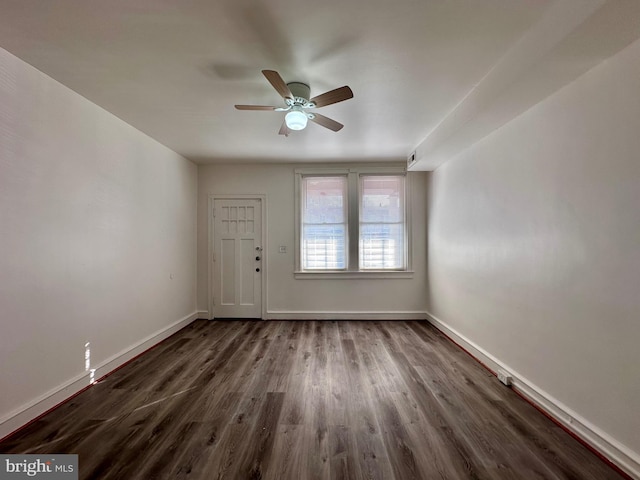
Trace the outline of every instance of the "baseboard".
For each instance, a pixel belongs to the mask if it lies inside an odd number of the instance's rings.
[[[500,369],[508,371],[513,377],[512,386],[519,394],[538,407],[564,428],[586,444],[607,461],[632,477],[640,479],[640,456],[622,444],[559,401],[506,364],[498,359],[435,316],[427,312],[426,314],[427,320],[452,340],[464,349],[493,373]]]
[[[196,314],[198,319],[210,319],[209,312],[208,310],[200,310],[196,312]]]
[[[270,320],[423,320],[427,319],[427,314],[423,311],[387,311],[383,312],[365,311],[288,311],[268,310],[265,319]]]
[[[3,417],[0,421],[0,440],[3,439],[66,400],[89,387],[88,374],[83,373],[52,389]],[[110,357],[95,367],[95,378],[100,379],[150,348],[172,335],[198,318],[198,312],[195,312],[146,337],[138,342]]]

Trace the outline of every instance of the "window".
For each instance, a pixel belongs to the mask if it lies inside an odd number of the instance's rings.
[[[401,270],[405,268],[405,260],[404,256],[405,246],[404,183],[405,177],[400,175],[390,176],[380,176],[362,175],[360,179],[359,212],[359,266],[360,270],[375,269],[392,269]]]
[[[346,268],[347,218],[347,176],[331,176],[325,177],[307,176],[302,179],[302,224],[301,228],[302,236],[302,269],[307,270],[321,269],[326,270],[341,270]]]
[[[296,274],[336,274],[342,277],[346,274],[363,275],[409,272],[410,263],[406,197],[406,178],[404,169],[392,167],[329,169],[296,169],[296,213],[298,218],[296,228]]]

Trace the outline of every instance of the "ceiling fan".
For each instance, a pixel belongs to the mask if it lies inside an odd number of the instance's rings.
[[[284,99],[286,106],[282,107],[254,105],[234,105],[237,110],[257,110],[287,112],[279,132],[280,135],[288,136],[292,130],[300,130],[305,129],[308,119],[324,127],[336,132],[343,128],[342,124],[318,113],[307,111],[336,103],[353,98],[353,92],[347,85],[311,98],[309,85],[299,82],[285,83],[277,71],[269,70],[261,70],[265,77],[275,89]]]

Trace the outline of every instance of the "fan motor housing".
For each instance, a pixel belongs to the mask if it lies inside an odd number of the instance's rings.
[[[295,98],[294,99],[295,103],[305,104],[308,103],[310,96],[310,86],[301,82],[291,82],[287,84],[287,85]]]

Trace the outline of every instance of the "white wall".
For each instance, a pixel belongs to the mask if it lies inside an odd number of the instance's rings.
[[[440,322],[515,372],[520,380],[572,416],[589,433],[640,475],[640,289],[640,42],[636,42],[466,151],[431,174],[429,210],[429,310]]]
[[[294,279],[294,171],[296,166],[291,164],[273,165],[226,165],[199,166],[198,215],[198,310],[207,310],[208,300],[207,289],[208,227],[207,210],[209,194],[265,194],[267,203],[267,247],[265,251],[267,282],[267,318],[342,318],[346,317],[335,312],[349,314],[350,318],[418,317],[424,319],[426,279],[426,212],[425,173],[409,173],[412,200],[413,232],[413,261],[415,273],[412,279]],[[280,245],[287,246],[287,254],[277,253]]]
[[[189,321],[195,312],[197,167],[130,126],[0,48],[0,392],[0,437],[88,383],[84,370],[85,342],[90,342],[92,367],[104,365],[98,376],[150,343],[179,320]]]

